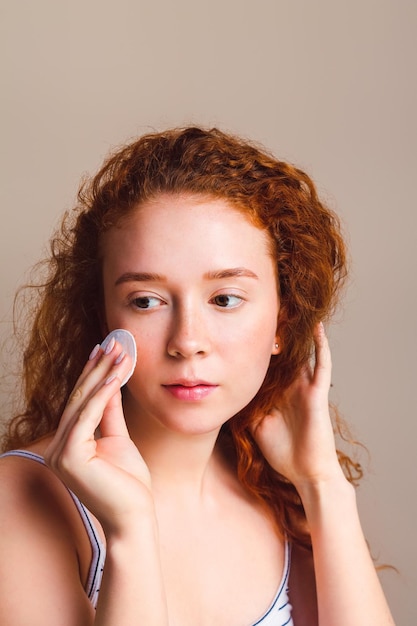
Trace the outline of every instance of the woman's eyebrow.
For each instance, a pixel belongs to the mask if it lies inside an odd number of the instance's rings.
[[[207,272],[204,276],[205,279],[212,280],[225,278],[242,277],[247,277],[251,278],[258,279],[258,277],[253,271],[248,269],[244,267],[239,267],[235,268],[225,269]]]
[[[127,272],[123,274],[116,280],[115,285],[116,286],[126,282],[166,282],[167,280],[166,276],[160,274],[145,272]]]
[[[236,268],[230,268],[210,271],[204,274],[204,279],[208,280],[212,280],[237,277],[247,277],[255,279],[259,278],[253,271],[243,267],[238,267]],[[115,282],[115,286],[128,282],[167,282],[167,277],[161,274],[145,272],[126,272],[119,277]]]

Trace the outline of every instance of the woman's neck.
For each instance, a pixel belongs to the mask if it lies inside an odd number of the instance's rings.
[[[201,434],[193,434],[169,430],[153,420],[139,420],[126,417],[130,435],[141,453],[151,473],[153,489],[155,493],[170,493],[176,497],[196,499],[202,498],[207,491],[227,471],[225,460],[216,445],[219,430]]]

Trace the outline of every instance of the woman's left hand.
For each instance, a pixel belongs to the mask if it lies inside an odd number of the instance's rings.
[[[342,471],[338,461],[329,409],[328,395],[331,381],[331,354],[323,326],[320,322],[314,330],[315,354],[315,364],[313,369],[306,366],[298,377],[284,393],[278,406],[269,414],[260,418],[253,428],[253,435],[268,463],[295,485],[298,490],[309,485],[317,484],[342,475]]]
[[[338,460],[328,405],[328,395],[331,377],[331,362],[329,346],[321,323],[315,328],[314,336],[316,359],[312,370],[306,367],[284,394],[279,405],[269,415],[261,416],[253,429],[253,434],[263,454],[271,466],[293,483],[303,502],[313,549],[315,583],[320,626],[355,626],[373,624],[384,626],[395,626],[388,607],[361,527],[353,488],[345,478]],[[301,584],[299,591],[302,597],[305,589]],[[357,601],[351,602],[353,596]]]

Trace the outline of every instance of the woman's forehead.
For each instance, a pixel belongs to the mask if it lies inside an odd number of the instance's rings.
[[[173,261],[195,264],[201,260],[207,264],[211,259],[214,269],[225,267],[237,267],[248,263],[257,266],[262,265],[262,258],[271,256],[270,236],[265,230],[253,225],[252,221],[241,211],[226,200],[191,196],[165,196],[154,197],[151,201],[142,204],[131,213],[129,218],[107,232],[103,238],[103,248],[104,258],[108,257],[119,265],[124,264],[130,259],[137,259],[142,263],[148,261],[156,262],[166,267]]]

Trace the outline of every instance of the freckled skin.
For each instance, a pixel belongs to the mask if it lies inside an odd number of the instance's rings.
[[[135,336],[138,353],[138,364],[124,397],[124,409],[128,425],[155,421],[173,430],[196,433],[214,430],[247,404],[256,393],[264,379],[276,341],[275,333],[279,306],[273,261],[268,250],[268,237],[265,232],[252,225],[245,216],[222,200],[161,196],[148,204],[142,205],[121,228],[114,229],[105,236],[103,274],[107,328],[126,328]],[[198,379],[217,385],[216,390],[200,402],[191,403],[179,402],[162,385],[179,378]],[[249,274],[207,279],[208,274],[231,268],[246,268]],[[158,280],[127,280],[116,285],[120,276],[127,274],[158,274]]]

